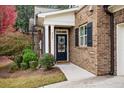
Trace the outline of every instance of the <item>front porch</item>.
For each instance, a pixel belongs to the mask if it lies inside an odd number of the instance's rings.
[[[70,28],[72,27],[55,27],[51,26],[51,27],[47,32],[47,27],[45,30],[45,49],[44,53],[50,53],[55,56],[56,61],[62,61],[69,62],[69,36]],[[50,27],[49,25],[48,29]]]
[[[44,28],[44,34],[43,41],[42,39],[44,46],[43,44],[43,48],[44,52],[42,53],[50,53],[55,56],[56,61],[64,61],[69,62],[69,34],[71,30],[75,25],[75,17],[74,15],[75,11],[79,8],[72,8],[74,9],[70,9],[53,12],[47,13],[42,13],[38,15],[38,17],[43,18],[44,22],[43,20],[42,24]]]

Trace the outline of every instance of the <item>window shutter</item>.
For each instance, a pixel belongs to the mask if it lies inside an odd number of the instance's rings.
[[[79,28],[76,28],[75,31],[75,46],[79,46]]]
[[[93,47],[92,46],[92,41],[93,43],[92,39],[92,35],[93,27],[93,23],[91,22],[87,24],[87,46]]]

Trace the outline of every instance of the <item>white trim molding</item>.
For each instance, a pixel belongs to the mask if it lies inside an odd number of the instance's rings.
[[[124,5],[112,5],[108,7],[108,10],[113,13],[118,11],[124,8]]]

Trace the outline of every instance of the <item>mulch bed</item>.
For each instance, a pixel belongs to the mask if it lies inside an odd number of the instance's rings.
[[[0,66],[6,65],[12,62],[12,60],[11,60],[6,56],[0,56]]]
[[[46,71],[45,71],[42,69],[40,69],[33,71],[29,69],[25,71],[22,71],[20,70],[13,73],[10,73],[9,70],[10,65],[12,61],[13,60],[11,60],[7,57],[3,56],[5,57],[0,57],[0,67],[1,65],[0,70],[0,78],[6,78],[13,77],[11,78],[23,77],[32,76],[39,75],[43,75],[48,74],[61,72],[59,68],[56,67],[50,70]]]

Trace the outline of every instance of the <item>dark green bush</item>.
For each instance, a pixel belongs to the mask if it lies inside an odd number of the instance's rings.
[[[32,52],[27,52],[23,54],[23,62],[27,63],[29,67],[29,62],[32,61],[37,61],[37,57],[36,53]]]
[[[30,52],[32,53],[34,51],[30,50],[32,49],[26,48],[23,50],[23,54]]]
[[[39,65],[40,63],[42,67],[48,70],[53,66],[55,65],[55,59],[53,55],[46,53],[46,55],[45,53],[41,59],[39,59]]]
[[[15,55],[14,61],[17,65],[20,69],[20,64],[22,63],[23,59],[22,55],[17,55],[16,57]]]
[[[15,71],[19,70],[18,66],[14,61],[10,66],[9,71],[10,73],[14,73]]]
[[[21,66],[21,70],[25,70],[28,69],[28,64],[23,62],[19,65]]]
[[[30,61],[29,64],[30,64],[30,68],[33,70],[36,70],[38,65],[38,62],[36,61]]]

